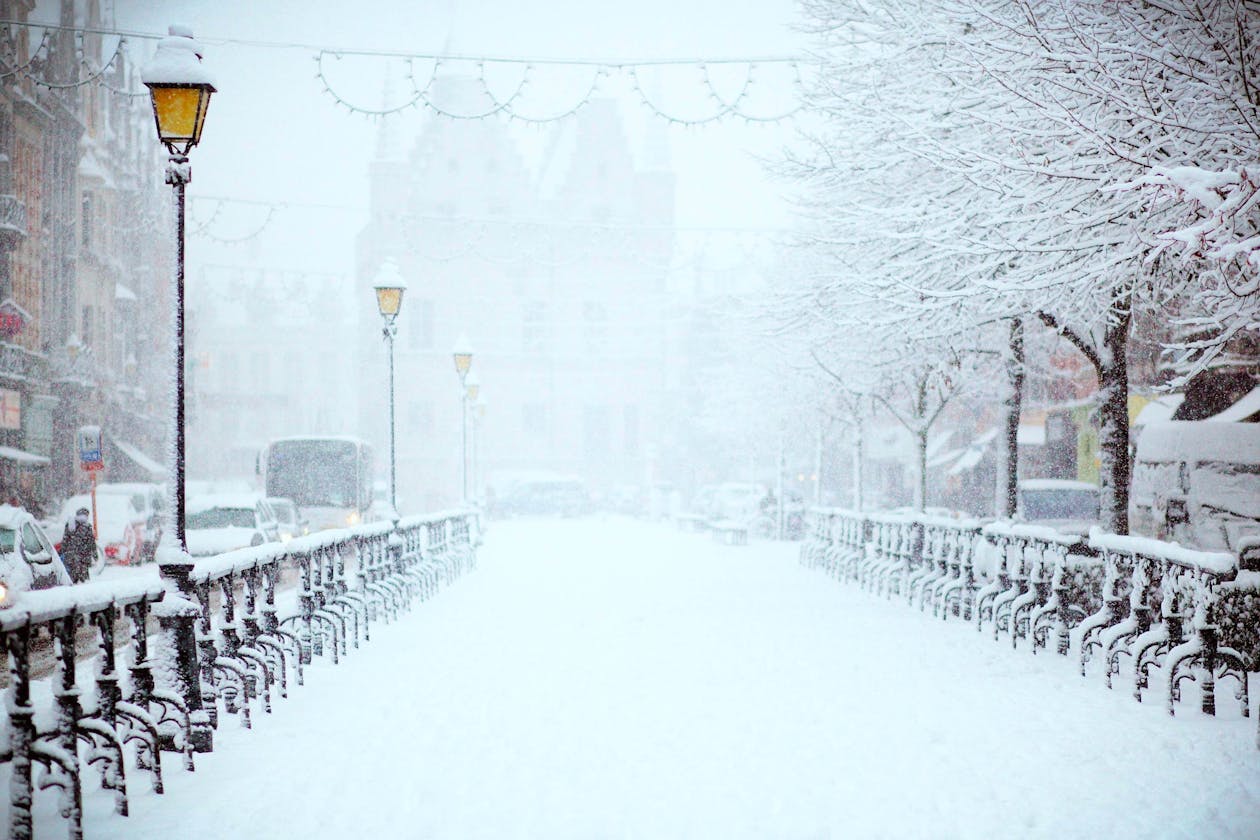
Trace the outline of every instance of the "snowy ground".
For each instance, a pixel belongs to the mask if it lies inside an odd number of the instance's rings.
[[[252,733],[221,722],[214,754],[198,756],[198,771],[188,775],[168,756],[166,796],[153,796],[136,773],[130,818],[115,817],[99,790],[87,796],[87,837],[594,838],[1045,837],[1240,838],[1260,836],[1260,760],[1251,723],[1240,719],[1230,696],[1222,698],[1222,719],[1206,719],[1189,706],[1171,720],[1156,702],[1137,705],[1122,688],[1108,693],[1100,678],[1081,679],[1066,660],[1011,650],[959,623],[944,624],[797,566],[794,545],[717,546],[702,536],[622,520],[496,523],[482,552],[479,570],[393,626],[373,628],[374,639],[338,666],[318,665],[269,719],[258,713]],[[38,836],[62,836],[44,793]]]

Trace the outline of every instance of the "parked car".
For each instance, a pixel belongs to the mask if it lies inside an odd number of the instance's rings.
[[[276,517],[278,538],[283,542],[287,542],[295,537],[306,535],[310,533],[309,521],[303,516],[295,503],[290,499],[278,497],[267,497],[264,501],[269,505]]]
[[[1053,479],[1022,479],[1017,484],[1017,517],[1028,523],[1046,526],[1065,533],[1086,535],[1090,528],[1100,524],[1100,488],[1094,484],[1080,481]]]
[[[163,511],[165,504],[165,494],[161,485],[150,483],[128,482],[126,483],[102,483],[97,486],[97,495],[125,495],[129,497],[133,506],[145,517],[144,528],[138,563],[154,562],[157,546],[160,542],[163,529]]]
[[[543,515],[576,516],[591,513],[592,504],[585,484],[578,478],[560,478],[548,479],[538,478],[517,483],[500,499],[496,500],[496,511],[502,515]]]
[[[769,489],[760,483],[727,482],[717,486],[713,494],[709,509],[705,512],[713,519],[726,520],[752,524],[762,515],[761,504],[769,495]]]
[[[714,508],[718,485],[702,485],[691,498],[688,513],[705,517],[710,517]]]
[[[52,542],[34,517],[24,509],[7,505],[0,505],[0,608],[11,605],[20,592],[70,584],[71,580]]]
[[[611,512],[629,515],[639,515],[643,513],[645,507],[643,490],[636,485],[615,485],[607,494],[604,501],[605,508]]]
[[[1260,423],[1213,421],[1172,421],[1149,424],[1142,429],[1137,441],[1130,496],[1130,530],[1134,534],[1175,541],[1189,547],[1205,550],[1237,552],[1244,538],[1260,536]]]
[[[262,497],[248,494],[216,494],[191,498],[186,505],[185,526],[188,551],[193,557],[219,554],[245,547],[280,541],[278,522],[274,510]]]
[[[102,494],[98,492],[96,499],[96,536],[98,547],[103,553],[107,563],[118,565],[133,565],[142,562],[142,548],[145,540],[146,518],[144,513],[136,508],[129,494]],[[57,534],[58,546],[67,528],[73,526],[76,511],[82,507],[92,511],[93,503],[89,494],[71,496],[63,503],[58,521],[61,532]]]

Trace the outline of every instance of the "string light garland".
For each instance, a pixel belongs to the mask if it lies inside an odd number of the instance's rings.
[[[801,58],[793,56],[730,58],[613,59],[605,60],[440,54],[355,48],[337,48],[306,43],[200,37],[205,44],[256,48],[305,50],[314,53],[316,77],[324,93],[346,111],[376,120],[419,107],[439,116],[456,120],[481,120],[498,117],[535,125],[561,121],[578,113],[595,98],[604,81],[617,75],[626,78],[639,103],[655,116],[677,126],[702,126],[729,120],[741,120],[749,124],[774,123],[790,119],[801,110]],[[40,44],[25,65],[0,71],[0,79],[17,74],[43,87],[61,90],[95,84],[118,96],[143,97],[146,92],[124,90],[109,84],[110,71],[128,48],[129,39],[145,41],[161,39],[162,34],[105,27],[69,26],[28,21],[0,20],[0,28],[21,27],[43,30]],[[356,103],[337,90],[328,73],[329,64],[349,57],[402,60],[410,90],[401,101],[375,108]],[[703,97],[716,105],[710,113],[692,116],[668,109],[644,90],[639,74],[647,68],[691,67],[698,71],[698,83]],[[590,72],[590,84],[583,86],[585,92],[566,100],[563,106],[541,115],[523,108],[525,92],[540,67],[576,69]],[[47,52],[49,32],[72,31],[77,35],[79,64],[86,75],[69,83],[50,82],[39,78],[31,69],[39,63],[40,51]],[[432,88],[441,68],[467,64],[487,106],[463,114],[435,100]],[[781,66],[790,69],[795,105],[774,114],[757,114],[746,106],[752,90],[761,83],[756,79],[760,67]],[[87,62],[83,44],[87,34],[119,37],[111,58],[98,68]],[[709,70],[716,66],[744,66],[744,79],[733,97],[723,97]],[[508,96],[496,95],[487,77],[487,67],[519,67],[519,81]],[[417,79],[417,63],[431,67],[423,85]]]
[[[204,221],[197,221],[190,207],[190,220],[194,223],[188,232],[189,236],[204,238],[220,244],[237,245],[257,240],[267,229],[279,211],[287,205],[279,203],[212,197],[194,197],[193,207],[210,201],[214,203],[210,217]],[[266,209],[266,214],[260,223],[251,231],[242,235],[226,236],[213,232],[213,228],[221,216],[226,206],[234,203],[262,207]]]
[[[111,70],[122,55],[126,42],[126,38],[119,38],[114,50],[108,61],[97,68],[93,68],[87,60],[85,45],[85,34],[81,32],[76,32],[76,56],[79,66],[86,71],[86,75],[72,82],[58,83],[48,81],[26,70],[23,75],[35,84],[53,90],[70,90],[98,82]]]
[[[40,61],[49,43],[49,34],[45,31],[41,36],[40,42],[32,52],[30,58],[20,66],[13,66],[11,69],[0,71],[0,80],[14,76],[21,75],[25,77],[30,68]],[[9,25],[5,24],[0,27],[0,34],[3,34],[3,63],[16,65],[15,45],[9,39]]]
[[[616,75],[626,78],[639,103],[657,117],[675,125],[702,126],[732,119],[741,119],[748,123],[775,123],[791,118],[801,109],[800,99],[790,109],[774,114],[758,114],[749,110],[746,103],[757,83],[757,72],[764,60],[739,60],[735,59],[655,62],[606,62],[473,58],[442,56],[398,56],[407,62],[406,78],[412,92],[402,101],[374,108],[355,103],[338,90],[334,80],[329,77],[326,61],[329,57],[339,61],[346,56],[364,56],[357,51],[343,53],[325,50],[316,55],[316,77],[324,93],[349,112],[372,118],[379,118],[420,107],[446,118],[460,120],[480,120],[498,116],[513,121],[535,124],[554,122],[573,116],[592,101],[604,81]],[[687,116],[671,111],[648,95],[639,75],[643,70],[664,66],[693,67],[697,72],[697,82],[704,97],[717,105],[712,112],[701,116]],[[539,65],[590,71],[591,80],[585,91],[551,114],[540,116],[521,111],[523,95]],[[440,69],[461,65],[467,65],[467,72],[460,75],[474,84],[485,107],[464,114],[436,102],[431,92]],[[728,100],[719,90],[709,69],[714,64],[744,67],[743,79],[736,94]],[[489,66],[520,67],[519,80],[514,90],[504,99],[496,95],[487,77]],[[769,61],[786,67],[791,71],[790,87],[798,93],[802,86],[800,62],[794,58]],[[416,77],[416,61],[432,62],[429,75],[422,85]]]

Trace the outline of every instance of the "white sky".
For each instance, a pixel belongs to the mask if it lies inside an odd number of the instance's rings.
[[[265,2],[258,0],[117,0],[116,23],[123,28],[162,32],[168,22],[186,22],[204,42],[218,82],[202,145],[193,154],[194,179],[189,194],[343,205],[350,211],[287,209],[276,215],[262,236],[245,245],[219,246],[202,237],[190,242],[190,260],[350,271],[354,235],[362,225],[367,190],[366,167],[378,131],[376,122],[338,108],[315,77],[314,51],[307,48],[278,49],[216,43],[216,39],[251,39],[350,48],[542,58],[633,59],[741,57],[803,54],[807,38],[791,29],[798,16],[793,0],[763,0],[747,4],[702,0],[644,0],[632,4],[545,0],[523,3],[516,0],[345,3],[328,0]],[[771,157],[795,135],[791,120],[767,126],[748,126],[740,122],[669,130],[672,161],[678,180],[678,225],[778,227],[789,223],[781,185],[768,176],[754,156]],[[388,64],[380,59],[346,59],[336,67],[348,97],[369,107],[379,106]],[[793,93],[786,73],[767,69],[749,101],[750,109],[767,114],[781,112]],[[671,70],[657,78],[680,116],[702,115],[704,102],[687,100],[701,88],[687,70]],[[540,114],[550,112],[549,104],[569,103],[582,78],[540,78],[528,93]],[[218,217],[210,232],[232,239],[254,230],[267,211],[237,206]],[[638,133],[650,114],[626,96],[622,110],[632,133]],[[409,147],[420,118],[411,112],[397,119]],[[624,79],[615,77],[604,87],[607,93],[627,92]],[[193,227],[206,215],[211,205],[194,203]],[[137,45],[147,54],[152,44]],[[718,83],[728,80],[715,70]]]

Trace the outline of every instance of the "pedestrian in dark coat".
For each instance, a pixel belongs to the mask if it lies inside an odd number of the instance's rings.
[[[90,514],[87,508],[80,508],[76,513],[73,527],[67,524],[62,540],[61,557],[67,572],[74,583],[84,582],[89,579],[89,571],[96,557],[97,545],[90,519]]]

